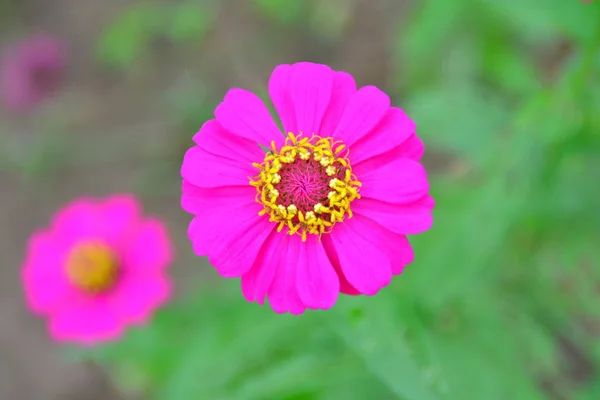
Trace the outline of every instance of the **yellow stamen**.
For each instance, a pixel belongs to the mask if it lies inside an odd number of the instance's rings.
[[[295,215],[298,211],[297,207],[295,205],[291,204],[287,207],[288,216],[289,215]]]
[[[256,201],[264,206],[258,215],[269,215],[269,220],[277,224],[277,232],[285,230],[290,235],[299,234],[304,242],[309,234],[320,235],[330,232],[336,222],[341,222],[346,218],[352,218],[350,206],[354,199],[360,198],[359,189],[361,184],[352,173],[348,156],[348,150],[342,142],[314,135],[310,138],[297,136],[289,132],[285,144],[278,150],[275,143],[271,143],[272,150],[267,153],[262,163],[253,164],[260,172],[250,180],[250,185],[255,187],[257,191]],[[292,202],[294,195],[287,184],[290,169],[299,168],[298,171],[315,171],[316,178],[311,180],[310,185],[317,185],[320,180],[325,187],[318,189],[320,200],[308,205],[305,198],[298,203]]]

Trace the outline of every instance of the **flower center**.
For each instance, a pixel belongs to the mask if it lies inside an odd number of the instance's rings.
[[[250,180],[250,184],[258,189],[257,201],[264,206],[258,215],[269,215],[269,220],[278,224],[278,233],[285,228],[290,235],[300,234],[304,242],[309,234],[321,235],[330,232],[335,223],[343,221],[346,215],[352,217],[350,205],[353,200],[360,197],[358,190],[361,184],[352,173],[348,155],[348,150],[344,144],[331,138],[324,138],[314,135],[310,138],[297,138],[293,133],[289,133],[284,146],[278,151],[274,142],[270,143],[273,150],[268,152],[262,163],[252,164],[260,171],[258,175]]]
[[[67,274],[70,281],[76,286],[82,290],[91,294],[97,294],[105,291],[109,289],[115,284],[119,271],[117,258],[114,252],[104,244],[96,242],[86,242],[77,245],[73,248],[68,257],[67,264]]]

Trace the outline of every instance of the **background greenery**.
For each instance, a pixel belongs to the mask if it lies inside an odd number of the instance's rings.
[[[394,18],[386,50],[394,57],[383,87],[418,124],[418,132],[426,144],[432,191],[437,204],[433,229],[412,239],[416,261],[376,297],[343,297],[332,310],[296,316],[278,315],[267,308],[244,302],[237,281],[224,280],[207,270],[195,289],[185,293],[158,313],[151,325],[131,331],[123,341],[92,351],[73,351],[74,357],[91,357],[106,366],[117,387],[126,395],[169,400],[208,399],[295,399],[396,399],[409,400],[600,399],[600,332],[600,211],[600,3],[571,0],[426,0],[409,2]],[[156,40],[189,52],[208,39],[225,12],[219,1],[188,0],[172,2],[139,2],[122,10],[97,39],[94,51],[98,64],[120,75],[136,74],[153,51]],[[252,6],[261,17],[267,33],[280,44],[325,50],[353,46],[345,33],[355,22],[345,0],[316,1],[252,0]],[[162,93],[167,112],[182,134],[173,136],[173,155],[165,160],[146,160],[145,168],[154,173],[138,187],[142,194],[175,189],[182,151],[191,144],[191,137],[225,93],[208,79],[190,69],[194,84]],[[14,168],[29,177],[33,171],[47,171],[60,145],[54,140]],[[265,78],[272,66],[249,89],[264,92]],[[270,41],[255,43],[257,54],[269,53]],[[352,69],[338,62],[336,69]]]

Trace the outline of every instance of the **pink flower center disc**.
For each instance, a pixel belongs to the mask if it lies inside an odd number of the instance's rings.
[[[264,206],[259,215],[269,215],[270,221],[278,223],[278,232],[286,228],[289,234],[300,234],[305,242],[308,234],[322,235],[331,231],[335,223],[343,221],[345,217],[352,218],[350,205],[353,200],[360,197],[358,191],[361,184],[352,173],[347,147],[341,142],[317,136],[298,138],[290,132],[284,146],[280,150],[272,143],[272,151],[268,152],[263,162],[253,164],[261,172],[249,182],[258,192],[257,201]]]

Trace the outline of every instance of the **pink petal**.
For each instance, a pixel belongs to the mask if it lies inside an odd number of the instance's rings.
[[[242,292],[247,301],[251,302],[255,301],[260,304],[264,304],[265,297],[270,286],[273,281],[277,267],[278,255],[281,250],[287,243],[287,239],[284,234],[276,232],[274,229],[266,241],[257,258],[253,267],[247,273],[242,276],[241,281]]]
[[[194,185],[199,187],[210,188],[226,186],[249,186],[249,177],[256,175],[259,171],[250,164],[221,157],[215,155],[202,150],[199,146],[194,146],[187,151],[184,157],[181,173],[182,177]]]
[[[405,236],[401,236],[399,235],[394,243],[394,247],[400,254],[392,260],[392,273],[395,275],[400,275],[408,264],[412,263],[414,259],[414,253],[409,241]]]
[[[424,151],[424,144],[416,134],[412,134],[398,149],[398,153],[395,154],[399,157],[404,157],[409,158],[415,161],[420,161],[423,155]]]
[[[102,203],[98,203],[99,213],[99,218],[102,222],[102,237],[108,245],[119,247],[122,241],[128,241],[133,233],[135,233],[136,226],[141,214],[141,207],[138,201],[133,195],[125,194],[114,195],[108,198]]]
[[[80,198],[69,203],[56,213],[51,224],[53,233],[63,247],[67,248],[80,241],[90,239],[98,239],[98,236],[103,232],[104,226],[104,222],[101,217],[100,208],[94,200],[89,198]]]
[[[165,226],[162,221],[152,218],[148,218],[137,226],[127,247],[124,251],[124,266],[129,273],[134,273],[138,276],[153,273],[166,267],[173,261],[173,251],[171,242]]]
[[[188,227],[188,235],[189,239],[193,241],[196,236],[201,233],[202,227],[202,223],[198,217],[193,217]],[[204,254],[198,254],[201,255],[206,255],[206,253],[202,253]]]
[[[273,141],[280,147],[284,141],[284,136],[273,120],[267,108],[259,97],[251,92],[241,89],[230,89],[226,95],[223,101],[215,110],[215,117],[222,127],[228,131],[236,135],[254,142],[267,146]]]
[[[121,285],[107,300],[110,304],[110,306],[116,313],[122,323],[129,324],[134,324],[147,323],[155,310],[161,305],[167,301],[170,296],[172,291],[172,287],[171,283],[167,277],[161,274],[157,274],[149,269],[146,276],[134,275],[129,275],[125,276]]]
[[[393,275],[401,275],[404,270],[406,266],[406,264],[405,264],[399,260],[392,260],[391,265],[392,267],[392,271]]]
[[[298,257],[300,249],[298,241],[290,235],[279,233],[282,238],[282,245],[277,253],[276,262],[277,267],[273,281],[268,291],[268,298],[272,309],[278,313],[284,313],[289,312],[297,315],[302,314],[307,307],[301,301],[297,291],[296,278]]]
[[[250,186],[231,186],[211,188],[200,188],[184,180],[182,183],[182,194],[181,205],[184,210],[192,214],[197,214],[209,209],[219,208],[224,209],[241,204],[250,204],[255,203],[256,189]]]
[[[416,124],[399,108],[393,107],[388,109],[382,120],[369,133],[353,144],[350,150],[350,154],[352,165],[356,165],[362,161],[374,156],[384,153],[404,143],[416,131]]]
[[[373,295],[390,283],[392,276],[391,261],[389,256],[373,238],[372,233],[369,229],[375,224],[358,214],[352,218],[336,225],[330,234],[323,236],[323,240],[330,241],[339,261],[341,268],[349,283],[360,292],[367,295]],[[330,255],[330,260],[335,258]]]
[[[27,304],[33,312],[42,314],[50,312],[62,303],[64,299],[69,297],[74,290],[69,282],[64,270],[64,264],[66,255],[64,250],[48,232],[39,231],[33,234],[29,240],[26,259],[21,272]]]
[[[297,134],[302,133],[309,137],[313,134],[318,134],[322,123],[323,117],[330,101],[333,82],[333,72],[329,67],[324,65],[305,62],[293,64],[290,78],[289,87],[291,100],[295,111]]]
[[[336,303],[340,287],[340,281],[319,240],[315,235],[309,235],[306,242],[299,244],[299,255],[297,261],[297,271],[296,286],[300,299],[308,308],[317,309],[327,309],[332,307]],[[301,241],[301,237],[297,236],[291,239]]]
[[[268,87],[268,91],[274,106],[281,120],[285,132],[298,132],[296,118],[289,90],[292,65],[283,64],[276,67],[273,71],[269,80]]]
[[[49,328],[51,336],[57,341],[61,342],[68,341],[79,342],[90,345],[117,339],[123,332],[123,323],[119,320],[116,310],[111,309],[108,302],[91,299],[84,300],[70,304],[51,316],[50,324]]]
[[[385,253],[388,257],[391,263],[391,267],[393,275],[398,275],[402,273],[406,265],[411,263],[414,259],[414,254],[411,245],[405,236],[393,233],[370,219],[361,217],[362,221],[369,232],[369,240]]]
[[[324,249],[326,253],[338,276],[340,284],[340,292],[349,295],[360,295],[361,293],[349,283],[340,265],[340,262],[332,242],[331,240],[325,240],[327,239],[321,241]]]
[[[340,281],[340,292],[345,294],[354,296],[355,295],[360,295],[361,293],[348,282],[346,277],[336,268],[336,273],[337,271]]]
[[[217,193],[212,197],[208,196],[204,197],[197,197],[198,208],[195,209],[196,218],[193,219],[188,232],[190,239],[193,243],[194,250],[197,255],[203,256],[211,254],[211,249],[221,242],[223,236],[229,235],[230,231],[240,229],[241,224],[253,223],[260,218],[257,213],[263,208],[253,199],[256,193],[255,188],[249,187],[245,188],[239,187],[237,193],[232,190],[231,196],[225,197]],[[222,189],[231,189],[229,188],[219,188]]]
[[[390,100],[388,96],[376,87],[372,86],[366,86],[359,89],[351,98],[334,133],[334,137],[343,141],[347,146],[351,146],[371,131],[379,122],[383,118],[390,106]]]
[[[356,92],[356,84],[352,76],[345,72],[334,72],[334,77],[330,103],[324,116],[319,135],[323,137],[329,137],[333,136],[335,130],[338,125],[343,114],[351,98]]]
[[[211,190],[217,190],[222,188],[209,189],[205,188],[200,188],[192,184],[185,180],[182,180],[182,195],[180,204],[183,210],[191,214],[195,214],[195,213],[203,208],[205,204],[209,204],[212,202],[206,198],[206,193],[210,193]],[[221,189],[239,188],[237,187],[225,187]]]
[[[368,218],[360,216],[361,223],[364,231],[369,233],[368,240],[386,255],[390,262],[392,274],[397,275],[401,274],[407,264],[411,264],[414,259],[414,254],[411,246],[406,236],[394,233],[385,228],[374,221]]]
[[[354,172],[362,185],[359,192],[361,197],[376,199],[384,202],[400,204],[407,204],[418,200],[428,193],[429,187],[427,180],[426,172],[422,165],[412,160],[401,158],[387,164],[376,169],[365,169],[361,163],[354,168]]]
[[[402,144],[386,152],[366,159],[357,163],[353,163],[354,169],[358,168],[364,171],[369,171],[380,168],[400,158],[407,158],[418,162],[422,157],[424,150],[424,146],[421,140],[417,136],[416,134],[413,134]],[[352,150],[349,157],[352,159]]]
[[[393,204],[387,203],[377,200],[366,198],[357,199],[352,204],[352,211],[357,214],[363,215],[375,221],[395,233],[408,235],[421,233],[430,229],[432,225],[433,221],[432,211],[434,207],[434,202],[432,197],[427,195],[416,201],[406,204]]]
[[[205,151],[214,155],[238,161],[242,161],[248,164],[262,161],[265,154],[256,142],[249,140],[233,134],[224,129],[216,120],[209,120],[202,126],[200,130],[193,138],[196,144]]]
[[[251,268],[267,238],[275,227],[275,224],[269,221],[267,216],[258,217],[255,207],[250,207],[243,211],[245,215],[237,215],[233,214],[234,218],[230,216],[221,216],[224,218],[229,218],[234,219],[233,223],[225,223],[212,235],[219,239],[212,243],[209,254],[209,260],[222,276],[227,277],[238,277],[246,273]],[[250,219],[247,214],[252,210],[256,211]]]

